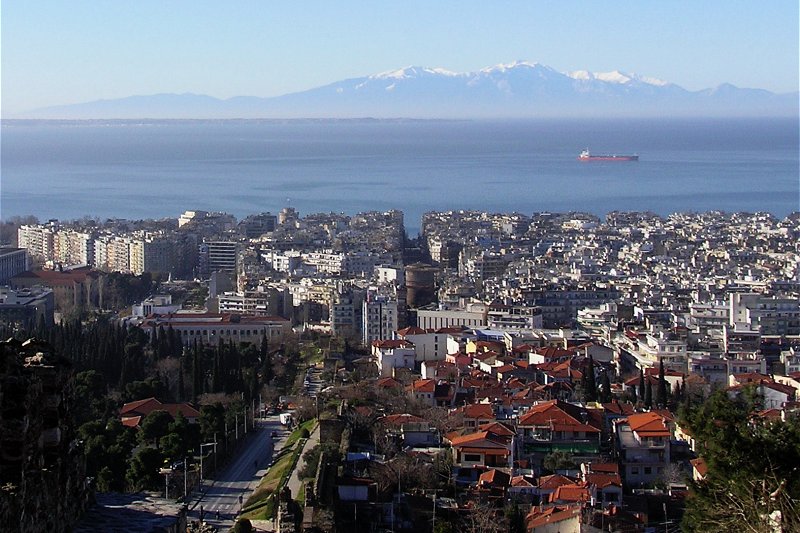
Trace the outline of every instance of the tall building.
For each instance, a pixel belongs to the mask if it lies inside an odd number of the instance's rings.
[[[0,249],[0,285],[8,284],[11,277],[27,270],[28,266],[27,261],[27,254],[25,249],[21,248],[4,247]]]
[[[257,238],[266,233],[275,231],[277,220],[276,216],[268,212],[264,213],[256,214],[247,217],[239,223],[238,227],[241,234],[248,238]]]
[[[363,304],[362,319],[362,341],[364,345],[369,346],[373,341],[378,340],[389,339],[398,328],[398,303],[396,298],[386,295],[377,294],[377,291],[369,291]]]
[[[95,261],[94,247],[95,235],[90,232],[83,232],[70,229],[63,229],[56,232],[54,236],[54,262],[62,264],[66,266],[81,265],[93,265]]]
[[[168,273],[175,270],[177,244],[174,238],[164,235],[145,234],[131,240],[130,247],[130,270],[138,276],[144,272],[153,272]]]
[[[205,278],[215,271],[223,271],[235,274],[237,270],[239,245],[235,242],[223,241],[206,241],[200,245],[198,259],[200,275]]]
[[[54,258],[56,226],[54,224],[40,225],[22,225],[18,230],[18,244],[20,248],[26,249],[31,258],[37,261],[46,262],[52,262]]]

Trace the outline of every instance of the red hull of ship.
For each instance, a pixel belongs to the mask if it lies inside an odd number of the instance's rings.
[[[597,155],[599,156],[579,157],[578,156],[578,160],[583,161],[638,161],[638,156],[635,155],[631,156],[609,156]]]

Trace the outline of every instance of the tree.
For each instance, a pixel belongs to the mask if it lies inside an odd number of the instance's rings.
[[[543,463],[544,468],[552,472],[559,470],[574,468],[577,467],[571,455],[564,451],[556,450],[545,456]]]
[[[138,491],[145,489],[157,489],[160,485],[160,480],[159,469],[163,464],[163,458],[159,450],[148,447],[143,447],[136,453],[131,461],[126,475],[126,479],[131,490]]]
[[[199,421],[201,437],[203,441],[214,441],[217,433],[222,436],[225,425],[225,409],[220,401],[210,405],[203,405],[200,409],[200,416]]]
[[[154,441],[157,448],[160,446],[160,439],[168,434],[170,425],[172,418],[169,413],[163,410],[155,410],[148,414],[141,422],[139,438],[143,442]]]
[[[265,384],[269,384],[273,377],[272,362],[269,352],[269,343],[265,332],[262,336],[260,347],[258,355],[261,363],[261,381]]]
[[[506,507],[505,514],[505,518],[508,525],[508,533],[526,533],[525,515],[518,504],[512,502],[511,504]]]
[[[607,403],[611,402],[613,398],[612,396],[610,379],[607,372],[603,372],[601,379],[600,401],[603,403]]]
[[[644,404],[648,409],[652,408],[653,404],[652,386],[650,380],[647,380],[645,388]]]
[[[584,402],[593,402],[597,400],[597,388],[595,378],[593,357],[590,354],[584,366],[581,382],[581,386],[583,395]]]
[[[463,531],[470,533],[499,533],[507,530],[502,516],[498,516],[497,510],[488,504],[482,503],[477,503],[468,514],[466,518]]]
[[[316,474],[321,457],[324,453],[328,461],[334,463],[340,460],[339,446],[334,443],[321,443],[304,452],[302,457],[303,461],[303,466],[299,469],[298,474],[301,479],[308,478],[313,478]]]
[[[751,393],[732,400],[724,391],[718,391],[702,404],[683,412],[684,422],[688,425],[697,441],[700,454],[709,467],[704,481],[692,482],[682,526],[682,530],[718,532],[738,530],[755,532],[800,531],[800,431],[800,420],[794,419],[769,421],[751,414],[760,407],[759,399]]]
[[[656,405],[661,408],[666,407],[668,397],[663,358],[660,361],[659,369],[658,382],[656,394]]]
[[[642,368],[640,368],[639,378],[638,393],[638,399],[643,402],[645,401],[645,381],[644,372]]]
[[[252,524],[249,519],[245,518],[241,518],[237,520],[233,529],[234,533],[250,533],[254,530]]]

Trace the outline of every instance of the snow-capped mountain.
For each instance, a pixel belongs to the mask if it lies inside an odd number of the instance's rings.
[[[540,63],[517,61],[460,74],[443,68],[412,66],[363,77],[344,80],[308,90],[271,98],[243,96],[222,100],[194,94],[140,96],[39,109],[26,114],[29,118],[270,118],[331,117],[487,118],[560,117],[739,116],[798,116],[798,93],[780,95],[757,89],[741,89],[725,83],[716,88],[693,92],[671,83],[652,77],[618,71],[606,72],[575,71],[561,72]]]

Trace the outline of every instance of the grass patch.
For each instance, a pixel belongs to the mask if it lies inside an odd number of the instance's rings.
[[[281,483],[281,479],[288,478],[293,462],[293,454],[285,454],[278,459],[268,472],[261,480],[251,496],[247,501],[246,506],[250,506],[255,504],[269,495],[276,490]]]
[[[284,443],[284,448],[288,448],[293,446],[300,438],[303,429],[306,429],[310,434],[313,430],[316,424],[316,419],[311,419],[304,422],[297,427],[290,435],[287,439],[285,445]]]
[[[250,496],[244,506],[242,517],[250,519],[263,520],[268,520],[273,518],[275,511],[275,499],[271,496],[283,487],[299,461],[302,451],[302,446],[298,445],[303,428],[311,432],[317,421],[313,419],[305,422],[296,428],[289,436],[280,453],[275,456],[273,465]]]
[[[305,483],[301,483],[300,488],[297,495],[296,494],[295,501],[302,507],[304,507],[305,501]]]
[[[314,365],[323,362],[324,360],[323,350],[315,344],[311,344],[309,345],[305,345],[301,347],[301,352],[302,360],[308,365]]]

